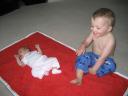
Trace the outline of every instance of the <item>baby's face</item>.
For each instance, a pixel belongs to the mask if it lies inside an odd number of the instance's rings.
[[[23,56],[30,51],[26,50],[25,50],[21,48],[21,49],[18,50],[18,54],[23,57]]]
[[[96,17],[94,20],[92,17],[91,22],[91,29],[90,27],[91,31],[92,33],[93,31],[93,35],[95,35],[97,37],[103,36],[104,35],[112,30],[112,28],[111,23],[109,19],[104,17]]]

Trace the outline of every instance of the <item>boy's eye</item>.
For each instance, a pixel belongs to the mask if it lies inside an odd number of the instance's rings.
[[[102,28],[97,28],[98,30]]]

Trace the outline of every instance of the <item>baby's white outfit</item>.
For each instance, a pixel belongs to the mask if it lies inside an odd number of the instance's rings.
[[[45,55],[43,55],[36,51],[33,51],[29,52],[26,54],[25,55],[22,59],[21,61],[25,64],[32,68],[32,72],[31,70],[32,76],[37,78],[42,79],[44,75],[48,75],[49,71],[52,70],[52,73],[55,74],[61,73],[61,70],[59,70],[60,66],[58,61],[57,58],[53,57],[49,57],[49,58]],[[55,68],[57,69],[54,69]]]

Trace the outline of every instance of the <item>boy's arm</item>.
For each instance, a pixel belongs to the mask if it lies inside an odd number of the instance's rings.
[[[76,51],[76,53],[78,56],[84,53],[86,48],[92,43],[93,39],[93,33],[91,32],[89,36],[83,40],[83,41],[80,46]]]
[[[111,53],[113,49],[113,48],[115,45],[115,40],[109,40],[111,41],[107,41],[109,42],[106,46],[106,47],[103,51],[101,55],[94,66],[88,70],[91,72],[89,73],[96,74],[96,72],[103,63],[104,65],[104,63],[106,59]]]
[[[89,36],[83,40],[83,42],[81,44],[82,46],[83,44],[86,49],[91,43],[93,39],[93,33],[91,32]]]
[[[18,64],[18,65],[22,66],[26,66],[25,65],[20,59],[19,55],[14,55],[14,57],[15,57]]]
[[[35,47],[40,54],[42,54],[42,51],[38,43],[37,45],[36,43]]]

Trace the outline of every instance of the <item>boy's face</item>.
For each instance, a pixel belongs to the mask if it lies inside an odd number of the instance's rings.
[[[109,19],[104,17],[97,17],[94,19],[93,17],[91,20],[91,32],[93,32],[93,36],[94,34],[97,38],[98,37],[102,36],[109,32],[111,32],[112,28],[111,23]]]

